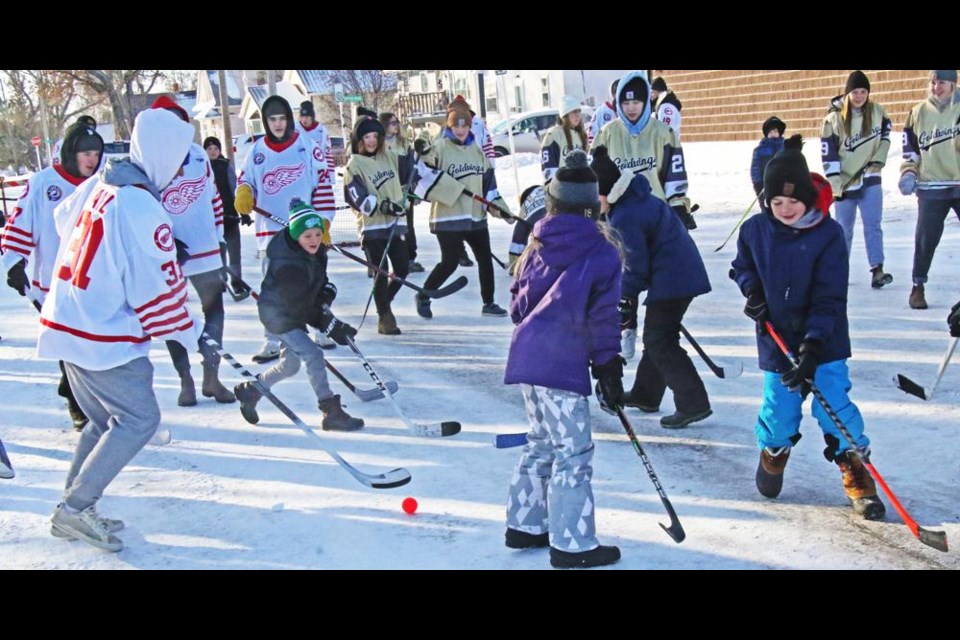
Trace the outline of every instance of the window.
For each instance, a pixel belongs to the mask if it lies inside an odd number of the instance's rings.
[[[263,132],[262,121],[259,119],[248,121],[248,130],[250,130],[256,134],[262,134]]]
[[[523,89],[521,85],[517,85],[514,87],[515,95],[515,104],[512,111],[519,112],[524,111],[523,102]]]
[[[549,77],[542,77],[541,80],[542,106],[545,107],[550,107]]]
[[[428,78],[426,73],[421,73],[419,77],[420,83],[420,92],[426,92],[428,85]]]
[[[486,109],[488,113],[499,113],[496,94],[486,96]]]
[[[557,122],[557,116],[553,114],[549,115],[539,116],[538,115],[536,119],[537,123],[537,131],[544,131],[555,125]]]

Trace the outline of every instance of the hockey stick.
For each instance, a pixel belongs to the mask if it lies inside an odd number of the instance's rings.
[[[917,523],[909,514],[894,494],[880,474],[871,463],[867,452],[858,446],[847,428],[828,402],[821,391],[811,380],[807,380],[812,392],[834,424],[852,448],[860,458],[870,474],[883,490],[904,522],[913,534],[923,543],[945,553],[948,549],[946,533],[941,531],[933,531],[922,528]],[[781,351],[787,358],[794,370],[798,369],[798,360],[775,329],[771,322],[766,321],[764,326]]]
[[[721,245],[714,250],[714,252],[718,252],[722,250],[734,235],[745,219],[753,207],[759,200],[759,193],[752,201],[729,234]]]
[[[15,477],[15,472],[3,444],[2,440],[0,440],[0,479],[11,479]]]
[[[207,345],[212,348],[235,369],[245,377],[250,379],[258,391],[272,403],[301,430],[314,441],[343,468],[360,483],[375,489],[384,489],[397,487],[407,484],[413,476],[406,469],[398,468],[385,473],[377,474],[370,474],[362,472],[354,467],[335,451],[328,447],[324,439],[318,435],[307,425],[286,405],[281,401],[253,374],[237,361],[207,334],[203,334],[203,338]]]
[[[685,327],[681,324],[679,329],[687,340],[717,377],[723,379],[731,379],[739,377],[743,371],[743,363],[739,360],[730,361],[726,366],[720,366],[713,361],[704,351],[694,338],[690,334]]]
[[[413,422],[405,415],[389,390],[384,384],[369,362],[358,348],[352,338],[347,337],[347,344],[362,363],[371,378],[384,393],[399,416],[414,435],[428,437],[438,437],[455,435],[461,431],[461,423],[454,421],[445,421],[440,423],[422,424]]]
[[[622,407],[617,407],[616,411],[623,427],[627,433],[634,448],[641,459],[646,470],[658,493],[662,503],[670,518],[670,527],[666,526],[658,522],[661,527],[675,542],[680,543],[685,539],[685,532],[674,509],[663,488],[647,456],[635,434],[631,424],[625,414]]]
[[[387,242],[378,267],[377,272],[384,273],[389,250],[393,240],[399,219],[395,218],[390,231]],[[371,286],[371,290],[360,322],[357,327],[358,332],[361,329],[369,310],[370,305],[374,297],[377,282],[381,276],[378,274],[373,278],[373,282]]]
[[[960,338],[952,338],[947,350],[939,366],[935,380],[932,386],[928,392],[918,384],[902,374],[898,374],[893,380],[901,390],[927,401],[931,399],[934,392],[940,382],[951,359],[957,347]]]
[[[448,285],[439,289],[426,289],[396,276],[361,258],[345,250],[334,244],[329,247],[344,256],[367,267],[375,270],[389,278],[393,279],[410,288],[433,299],[437,299],[448,296],[465,287],[468,282],[467,277],[461,276]],[[287,222],[265,210],[255,206],[254,211],[283,226],[288,226]]]
[[[363,402],[369,402],[381,399],[385,396],[379,389],[369,389],[359,388],[352,384],[342,373],[338,371],[330,361],[325,357],[324,362],[327,369],[332,373],[359,399]],[[238,276],[235,280],[248,288],[252,296],[255,300],[259,300],[259,293],[241,278]],[[392,393],[397,393],[398,389],[398,383],[392,380],[385,383]]]
[[[500,214],[503,219],[521,223],[531,227],[533,226],[523,218],[516,216],[492,202],[464,188],[463,193],[472,199],[480,203],[485,205],[489,208],[495,208]],[[408,192],[404,194],[408,198],[427,202],[429,201],[411,192]]]

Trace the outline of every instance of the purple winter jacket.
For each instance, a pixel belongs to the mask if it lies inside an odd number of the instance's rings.
[[[516,325],[512,339],[504,379],[505,384],[524,383],[565,390],[585,396],[591,395],[589,368],[591,363],[602,365],[617,357],[620,349],[620,337],[618,305],[621,294],[622,265],[616,248],[606,240],[593,220],[580,215],[547,215],[535,225],[532,235],[542,244],[529,255],[523,273],[512,283],[511,317]]]

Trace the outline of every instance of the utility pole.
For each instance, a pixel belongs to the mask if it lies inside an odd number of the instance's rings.
[[[218,70],[219,97],[221,108],[223,135],[224,155],[231,160],[233,159],[233,152],[232,133],[230,117],[229,98],[226,83],[226,74],[225,70]]]
[[[41,81],[38,87],[38,97],[40,109],[41,120],[43,140],[47,153],[49,166],[53,165],[52,147],[50,137],[47,110],[45,94],[46,86],[42,73],[40,76]],[[41,163],[40,169],[43,168]],[[39,159],[39,151],[38,153],[38,161]]]
[[[276,81],[272,70],[266,70],[268,82],[268,92],[270,96],[276,95]]]

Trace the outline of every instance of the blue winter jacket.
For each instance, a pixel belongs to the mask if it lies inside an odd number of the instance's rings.
[[[741,228],[738,240],[738,253],[732,264],[731,276],[745,296],[757,282],[761,282],[768,306],[770,320],[795,355],[804,340],[817,340],[823,345],[821,363],[849,358],[851,354],[847,314],[848,260],[846,245],[842,229],[839,223],[825,215],[819,223],[807,229],[799,230],[786,226],[769,213],[754,214]],[[757,332],[759,365],[762,370],[781,373],[791,368],[770,336]]]
[[[620,344],[618,302],[621,295],[621,262],[616,248],[607,241],[593,220],[580,215],[547,215],[535,225],[532,235],[542,245],[531,250],[523,269],[511,286],[510,314],[516,326],[512,337],[504,379],[505,384],[523,383],[570,391],[585,396],[591,393],[589,367],[591,363],[602,365],[619,356]]]
[[[623,296],[634,298],[644,291],[648,291],[645,303],[695,297],[709,292],[711,288],[705,267],[695,243],[680,219],[665,202],[652,195],[648,180],[641,174],[637,174],[626,191],[615,204],[608,215],[610,224],[619,234],[623,242],[626,256],[623,278]]]
[[[784,147],[784,138],[781,137],[777,138],[763,138],[753,152],[750,173],[754,190],[757,195],[763,190],[763,175],[767,164],[777,152],[781,151]]]

